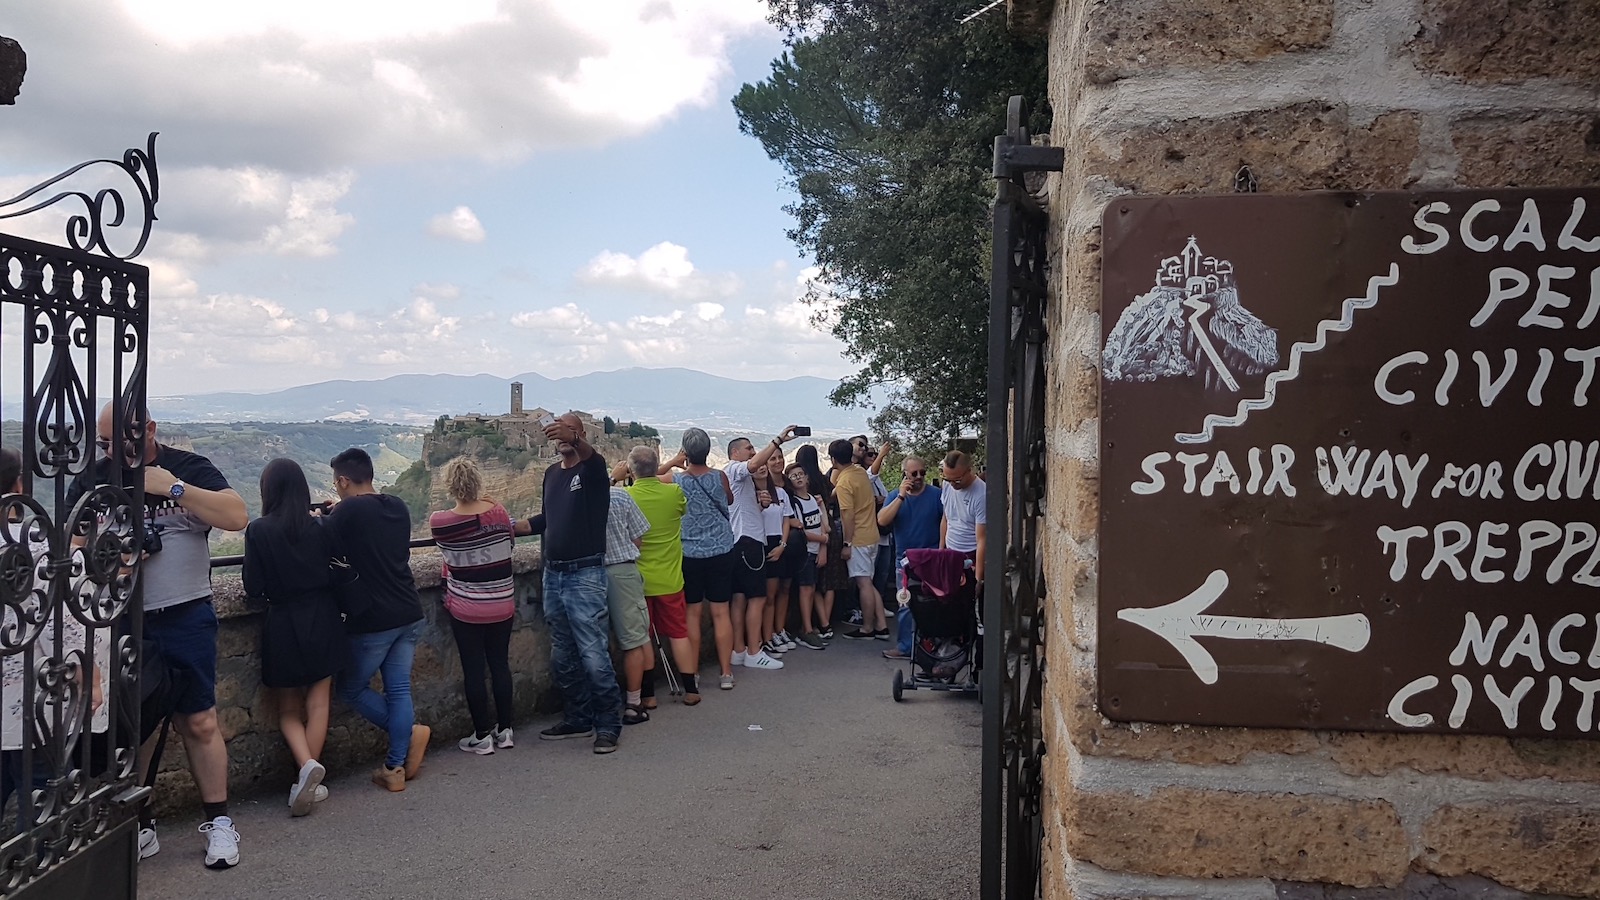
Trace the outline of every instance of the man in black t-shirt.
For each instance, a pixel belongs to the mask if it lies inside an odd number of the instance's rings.
[[[337,688],[342,700],[374,725],[386,731],[388,747],[385,762],[371,775],[374,784],[397,793],[418,774],[432,730],[416,722],[411,689],[411,674],[423,613],[409,564],[411,523],[407,505],[399,498],[377,492],[372,485],[374,471],[370,455],[359,448],[346,449],[330,461],[340,502],[334,506],[328,522],[358,577],[352,592],[359,601],[345,612],[349,654]],[[383,693],[371,689],[370,682],[375,673],[382,678]]]
[[[218,621],[213,611],[208,537],[212,527],[242,531],[248,520],[245,502],[207,458],[158,443],[156,423],[142,410],[124,410],[122,422],[113,423],[113,404],[105,405],[96,424],[100,458],[71,484],[65,498],[68,510],[98,485],[120,483],[122,466],[135,470],[142,462],[145,541],[138,574],[143,587],[143,636],[157,648],[168,668],[183,672],[181,693],[174,699],[172,721],[183,741],[191,773],[198,788],[206,822],[200,827],[207,844],[206,867],[227,869],[239,863],[239,837],[228,814],[228,759],[226,743],[219,729],[215,698]],[[139,858],[148,858],[161,850],[148,803],[140,814]],[[147,771],[155,741],[153,736],[139,754],[141,773]],[[125,433],[113,434],[119,425]]]
[[[563,721],[540,732],[541,739],[556,740],[594,736],[594,753],[615,752],[621,729],[621,698],[609,651],[610,627],[604,559],[610,499],[609,473],[605,460],[586,440],[581,419],[569,412],[545,427],[546,436],[555,442],[562,459],[545,472],[541,513],[527,520],[530,533],[543,535],[543,575],[544,611],[551,638],[551,666],[565,703]]]

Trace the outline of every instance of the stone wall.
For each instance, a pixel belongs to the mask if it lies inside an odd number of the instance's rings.
[[[262,793],[269,801],[281,794],[285,801],[297,768],[278,731],[276,710],[260,683],[259,650],[262,609],[245,599],[236,570],[214,573],[215,601],[220,624],[217,697],[220,724],[230,752],[230,796],[240,798]],[[413,670],[413,692],[419,721],[433,726],[435,753],[472,730],[462,690],[460,662],[442,603],[439,554],[434,550],[414,551],[411,566],[421,593],[426,619]],[[515,701],[519,720],[558,706],[549,671],[549,645],[541,608],[537,544],[529,541],[516,547],[517,626],[511,641],[511,661],[515,682]],[[332,772],[363,771],[379,764],[386,745],[384,734],[335,700],[327,747],[321,760]],[[182,741],[170,739],[157,785],[156,806],[158,813],[198,809],[199,795],[188,773]]]
[[[1600,897],[1600,742],[1126,725],[1102,718],[1095,700],[1098,497],[1098,351],[1100,339],[1100,216],[1107,203],[1122,194],[1228,192],[1241,165],[1251,166],[1263,191],[1587,185],[1600,178],[1600,6],[1592,2],[1513,2],[1509,0],[1084,0],[1014,0],[1014,22],[1047,22],[1051,39],[1052,143],[1067,148],[1067,171],[1050,182],[1054,236],[1047,555],[1050,590],[1044,897],[1050,898],[1193,898]]]

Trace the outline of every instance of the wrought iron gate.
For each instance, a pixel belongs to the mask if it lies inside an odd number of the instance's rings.
[[[66,247],[0,233],[0,404],[7,427],[2,445],[20,453],[22,491],[0,483],[0,717],[4,751],[0,766],[15,789],[0,829],[0,897],[135,897],[138,807],[148,793],[137,778],[142,620],[139,566],[144,534],[142,463],[130,469],[122,452],[104,452],[143,435],[149,292],[148,268],[127,261],[144,250],[158,193],[154,133],[145,149],[129,149],[121,160],[92,160],[0,203],[0,220],[48,214],[81,204],[66,219]],[[110,484],[92,488],[68,508],[68,488],[103,456]],[[108,399],[113,412],[110,430],[100,433],[97,416]],[[103,186],[101,174],[132,181],[132,188]],[[116,253],[122,235],[136,236],[128,253]]]
[[[1038,892],[1042,829],[1039,817],[1044,753],[1040,716],[1045,660],[1043,607],[1045,588],[1038,540],[1044,501],[1047,214],[1023,185],[1025,173],[1062,170],[1064,150],[1031,145],[1026,102],[1019,95],[1009,101],[1006,133],[996,138],[993,173],[998,187],[993,213],[993,260],[988,349],[988,408],[986,438],[987,544],[984,577],[982,840],[981,895],[985,900],[1032,900]]]

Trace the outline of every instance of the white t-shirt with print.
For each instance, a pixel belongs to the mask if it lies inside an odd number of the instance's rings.
[[[822,533],[823,514],[817,498],[813,495],[803,498],[796,496],[794,500],[795,508],[799,511],[802,526],[808,534],[820,537]],[[807,545],[809,554],[813,556],[817,555],[821,545],[816,542],[808,541]]]

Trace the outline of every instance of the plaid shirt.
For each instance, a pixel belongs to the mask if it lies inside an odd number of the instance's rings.
[[[607,522],[607,538],[604,564],[608,566],[637,560],[642,552],[634,542],[650,531],[650,524],[628,491],[624,487],[610,487],[610,504]]]

